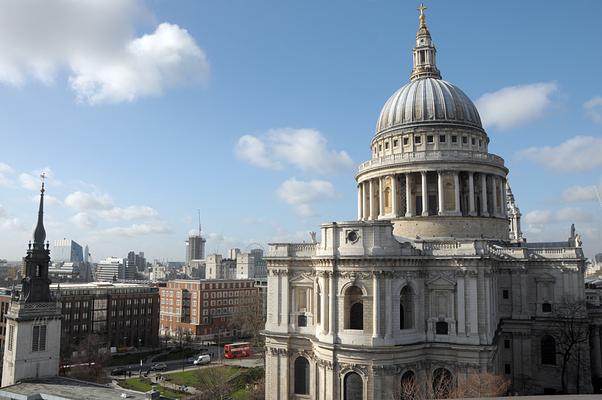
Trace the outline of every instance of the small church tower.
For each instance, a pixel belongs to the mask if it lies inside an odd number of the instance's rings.
[[[38,218],[37,224],[34,232],[34,242],[29,244],[26,257],[23,258],[24,274],[20,296],[16,298],[14,292],[7,315],[5,344],[2,380],[2,386],[8,386],[25,379],[48,377],[57,375],[59,369],[61,322],[60,304],[51,296],[48,274],[50,259],[49,243],[44,243],[46,234],[43,223],[44,191],[44,174],[42,174],[42,182]]]

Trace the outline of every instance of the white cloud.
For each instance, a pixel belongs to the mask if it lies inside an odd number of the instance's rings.
[[[571,207],[554,210],[535,210],[526,214],[525,218],[526,224],[538,226],[553,223],[562,223],[587,222],[591,221],[593,217],[590,211],[584,209]]]
[[[239,159],[253,165],[264,168],[269,168],[278,169],[283,166],[277,161],[272,159],[270,153],[269,155],[266,149],[266,145],[259,139],[251,135],[243,135],[238,141],[235,147],[235,153]]]
[[[139,97],[160,94],[166,89],[190,82],[205,82],[209,75],[209,65],[205,55],[188,32],[174,24],[160,23],[152,33],[138,37],[134,35],[137,25],[148,13],[141,0],[91,0],[87,1],[51,0],[40,2],[33,0],[8,0],[3,3],[3,11],[0,16],[0,82],[20,87],[30,80],[37,80],[47,85],[52,84],[63,70],[68,73],[71,86],[78,98],[91,103],[132,101]],[[146,18],[146,24],[153,18]]]
[[[0,229],[5,230],[10,230],[21,229],[23,228],[18,218],[12,217],[4,207],[0,204]]]
[[[76,214],[71,218],[71,219],[73,223],[77,226],[82,229],[89,229],[94,228],[97,224],[97,222],[89,213],[85,212],[80,212]]]
[[[171,229],[163,222],[155,222],[157,223],[141,224],[132,224],[131,226],[123,227],[115,227],[111,228],[101,231],[101,234],[109,236],[121,236],[132,237],[146,235],[159,234],[163,234],[172,233]]]
[[[19,180],[22,187],[28,190],[39,191],[41,186],[41,174],[44,173],[48,181],[52,181],[54,185],[60,185],[61,183],[55,179],[53,172],[48,166],[39,170],[28,173],[21,173],[19,176]]]
[[[8,177],[7,175],[11,174],[13,172],[12,168],[8,165],[4,163],[0,162],[0,186],[9,186],[11,185],[11,181]]]
[[[53,196],[52,196],[45,194],[44,197],[44,202],[46,205],[57,206],[61,206],[63,205],[62,201]],[[39,193],[31,197],[32,202],[38,204],[40,199]]]
[[[68,195],[65,199],[65,204],[69,207],[79,211],[102,210],[109,210],[113,208],[113,202],[110,196],[106,194],[92,193],[77,191]]]
[[[598,186],[594,185],[588,186],[574,186],[570,187],[563,191],[562,195],[562,199],[567,202],[576,202],[597,200],[596,190],[602,194],[602,180]]]
[[[146,206],[130,206],[125,208],[116,207],[106,210],[99,211],[98,214],[101,218],[108,220],[128,220],[150,218],[157,217],[158,213],[156,209]]]
[[[285,165],[290,165],[302,171],[323,174],[331,174],[351,170],[354,166],[354,162],[346,152],[333,150],[328,148],[326,139],[319,131],[311,129],[298,129],[284,128],[271,130],[262,139],[249,135],[242,136],[236,144],[235,152],[239,159],[259,167],[277,169],[281,168]]]
[[[492,127],[504,130],[541,118],[552,103],[551,96],[558,89],[556,83],[537,83],[531,84],[505,87],[495,92],[490,93],[486,93],[479,98],[476,103],[484,125],[487,127]]]
[[[594,169],[602,166],[602,138],[587,136],[576,136],[557,146],[532,147],[518,152],[518,156],[529,159],[551,169],[565,172],[574,171],[585,171]]]
[[[337,193],[332,183],[322,180],[301,181],[294,178],[291,178],[282,183],[277,190],[276,193],[279,198],[289,204],[295,206],[295,210],[297,214],[303,217],[308,217],[313,215],[313,211],[310,204],[319,200],[332,199],[337,197]]]
[[[584,107],[588,116],[591,118],[594,123],[602,125],[602,97],[598,96],[591,99],[584,103]]]

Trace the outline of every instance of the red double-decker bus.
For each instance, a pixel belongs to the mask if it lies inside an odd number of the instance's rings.
[[[249,357],[251,354],[251,347],[249,342],[238,342],[236,343],[228,344],[224,345],[224,357],[228,359]]]

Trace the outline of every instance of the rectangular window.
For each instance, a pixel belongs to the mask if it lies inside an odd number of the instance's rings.
[[[393,146],[395,147],[399,146],[397,145],[399,144],[397,139],[396,138],[393,142]]]
[[[13,347],[14,337],[14,325],[9,325],[9,329],[8,346],[8,350],[11,351],[12,351]]]
[[[434,136],[432,135],[428,135],[427,138],[427,143],[433,143],[434,141]]]
[[[483,146],[482,145],[482,141],[480,138],[479,143],[479,147]]]
[[[389,149],[389,143],[387,142],[385,142],[385,149]]]
[[[471,138],[471,144],[474,146],[476,144],[476,140],[473,136],[473,138]]]
[[[510,341],[509,339],[505,339],[504,342],[504,348],[509,349],[510,347]]]
[[[452,143],[457,143],[457,135],[452,135],[451,139]]]
[[[421,142],[421,136],[415,136],[414,139],[415,144],[420,144]]]
[[[441,143],[445,143],[446,141],[446,136],[444,135],[439,135],[439,142]]]
[[[406,137],[403,138],[403,143],[404,145],[408,145],[409,143],[409,139]]]
[[[382,149],[382,145],[379,145],[378,148],[379,151],[383,150]]]
[[[507,375],[511,374],[511,368],[510,364],[505,364],[504,366],[505,374],[507,374]]]
[[[468,138],[465,136],[462,137],[462,142],[463,144],[467,144],[468,142]]]
[[[502,292],[503,299],[509,299],[509,290],[505,289]]]
[[[46,325],[33,325],[32,344],[32,352],[45,351],[46,347]]]

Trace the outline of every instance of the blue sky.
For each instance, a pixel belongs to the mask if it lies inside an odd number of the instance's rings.
[[[0,258],[17,259],[23,255],[35,221],[37,176],[42,169],[48,170],[47,230],[49,241],[66,237],[90,246],[94,259],[125,255],[129,250],[144,251],[148,258],[183,260],[185,236],[196,227],[196,214],[200,208],[209,253],[271,241],[306,240],[321,222],[356,218],[355,166],[369,158],[369,146],[379,112],[387,98],[409,80],[411,53],[418,24],[417,1],[243,1],[94,0],[85,2],[8,0],[0,5],[0,218]],[[587,255],[602,251],[602,219],[594,188],[602,189],[602,81],[599,76],[602,3],[596,0],[565,2],[511,0],[491,2],[428,0],[427,22],[438,51],[438,65],[444,78],[463,89],[477,105],[491,140],[490,151],[505,158],[512,187],[523,214],[524,233],[529,240],[566,240],[572,221],[583,235]]]

